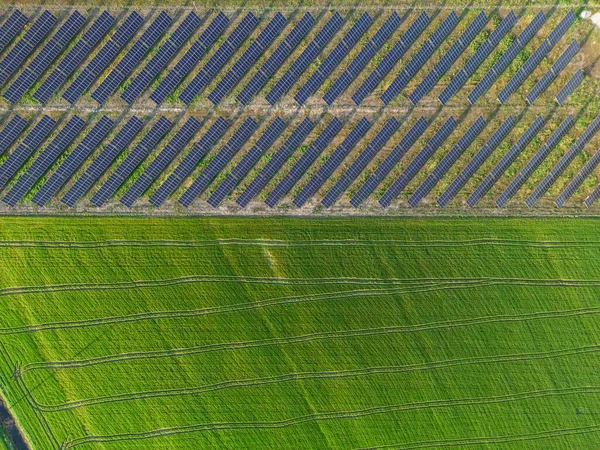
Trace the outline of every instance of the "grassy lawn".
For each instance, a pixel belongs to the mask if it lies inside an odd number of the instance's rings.
[[[5,398],[34,449],[69,448],[118,449],[328,449],[399,448],[599,449],[600,445],[600,300],[600,221],[591,219],[306,219],[212,218],[168,219],[0,217],[0,375]]]

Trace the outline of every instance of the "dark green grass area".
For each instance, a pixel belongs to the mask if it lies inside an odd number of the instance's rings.
[[[0,370],[7,402],[34,449],[69,448],[110,449],[360,449],[365,448],[600,449],[600,221],[591,219],[316,219],[210,218],[198,219],[54,218],[0,218]]]

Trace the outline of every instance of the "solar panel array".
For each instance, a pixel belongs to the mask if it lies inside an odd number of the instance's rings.
[[[353,207],[357,207],[362,204],[392,170],[398,163],[401,159],[428,127],[429,123],[424,117],[420,117],[403,138],[377,168],[373,173],[359,189],[350,201]]]
[[[317,34],[304,50],[300,56],[292,63],[290,67],[278,81],[266,96],[267,101],[272,105],[276,104],[292,87],[309,66],[317,57],[329,42],[342,27],[344,20],[340,14],[335,12],[323,28]]]
[[[562,105],[581,83],[584,78],[584,74],[582,69],[579,69],[569,80],[557,95],[556,97],[556,101],[558,105]]]
[[[126,78],[132,73],[167,30],[172,23],[172,19],[163,10],[142,35],[134,44],[127,53],[96,89],[92,95],[92,98],[102,105]]]
[[[28,17],[18,10],[15,10],[0,27],[0,53],[9,45],[22,30],[28,22]]]
[[[15,115],[4,127],[0,133],[0,155],[6,152],[25,128],[28,122],[19,115]]]
[[[308,98],[318,90],[318,89],[337,67],[358,42],[359,40],[372,24],[373,20],[368,13],[364,13],[356,22],[331,52],[327,56],[319,67],[309,78],[298,91],[294,98],[301,105],[305,103]]]

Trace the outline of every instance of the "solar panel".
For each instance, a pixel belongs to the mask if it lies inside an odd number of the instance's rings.
[[[538,151],[529,161],[521,172],[511,181],[509,185],[496,201],[497,206],[501,208],[505,206],[508,201],[514,196],[527,180],[533,172],[537,169],[563,137],[575,123],[573,116],[568,116],[561,124],[557,130],[553,133],[546,143],[543,144]]]
[[[584,74],[582,69],[579,69],[569,80],[557,95],[555,99],[558,105],[562,105],[581,83],[584,78]]]
[[[509,116],[493,134],[490,138],[469,162],[466,166],[439,198],[438,203],[439,207],[445,207],[450,200],[452,200],[468,181],[484,163],[512,129],[516,123],[514,116]]]
[[[73,105],[78,99],[94,82],[100,75],[117,56],[126,43],[134,36],[143,23],[143,18],[137,13],[133,11],[125,20],[108,41],[99,51],[91,61],[87,64],[83,70],[71,85],[67,88],[62,97]]]
[[[307,12],[262,66],[254,75],[245,87],[241,91],[235,99],[246,106],[251,100],[262,88],[267,82],[284,63],[292,52],[307,34],[314,25],[315,21],[313,17]]]
[[[277,117],[269,126],[256,143],[244,156],[232,171],[226,177],[212,194],[208,200],[208,202],[211,206],[216,207],[223,201],[249,172],[269,148],[273,145],[275,141],[285,128],[286,124],[283,120]]]
[[[17,114],[5,126],[0,133],[0,155],[6,152],[25,128],[28,122]]]
[[[293,200],[293,202],[297,207],[301,207],[317,192],[364,136],[372,125],[367,119],[363,117],[342,142],[327,159],[310,180]]]
[[[420,117],[399,143],[382,162],[351,199],[350,202],[354,208],[360,206],[388,175],[421,135],[422,135],[429,125],[427,121],[424,117]]]
[[[92,98],[102,105],[108,98],[119,86],[134,70],[164,34],[172,23],[172,19],[163,11],[152,23],[121,60],[102,82],[92,95]]]
[[[388,74],[429,24],[430,20],[429,16],[423,11],[410,26],[400,39],[396,42],[392,48],[383,58],[376,68],[367,78],[356,91],[351,98],[357,106],[358,105],[374,90]]]
[[[12,75],[16,70],[20,68],[26,59],[43,40],[53,27],[58,20],[48,11],[44,11],[31,27],[26,31],[24,35],[7,54],[0,62],[0,86],[4,84]]]
[[[82,175],[78,179],[61,200],[66,205],[72,207],[81,197],[87,193],[92,186],[106,171],[109,167],[131,142],[143,127],[143,122],[135,116],[130,118],[117,134],[103,150],[101,154],[96,158],[92,162]]]
[[[194,13],[192,11],[171,35],[141,71],[126,88],[120,97],[131,105],[160,74],[180,49],[200,26],[202,22],[201,18]]]
[[[297,59],[292,63],[290,67],[278,81],[266,96],[267,101],[272,105],[276,104],[292,87],[317,57],[329,42],[342,27],[344,20],[340,14],[335,12],[323,28],[317,34],[313,40],[308,45]]]
[[[87,57],[104,36],[108,33],[114,22],[114,18],[108,13],[104,11],[89,29],[84,34],[82,38],[78,40],[71,50],[62,58],[57,67],[35,92],[32,96],[39,102],[45,104],[53,94],[68,78],[80,65]]]
[[[491,188],[505,172],[523,150],[539,132],[545,123],[542,117],[538,116],[532,124],[500,160],[497,164],[477,187],[469,197],[466,202],[469,207],[474,207]]]
[[[482,11],[467,27],[460,37],[444,55],[429,73],[425,77],[416,89],[411,93],[409,97],[412,103],[416,105],[437,83],[440,78],[447,72],[488,22],[488,16]]]
[[[530,105],[545,91],[567,65],[580,49],[579,43],[574,39],[567,49],[563,52],[552,66],[536,84],[532,89],[527,96],[526,101]]]
[[[169,142],[138,178],[120,200],[121,203],[128,207],[132,207],[135,202],[151,185],[183,149],[192,138],[201,126],[201,122],[191,116]]]
[[[473,104],[483,95],[487,92],[497,79],[506,69],[522,49],[538,31],[546,21],[546,16],[541,10],[520,35],[516,38],[508,48],[485,75],[468,96],[469,103]]]
[[[10,16],[2,25],[0,28],[0,53],[8,46],[21,31],[24,27],[28,21],[28,17],[22,13],[17,9]]]
[[[357,44],[359,40],[372,24],[373,20],[368,13],[364,13],[337,45],[327,56],[319,67],[309,78],[296,94],[294,98],[300,105],[304,104],[309,97],[317,91],[324,82],[333,72],[341,62]]]
[[[13,207],[51,167],[61,154],[72,142],[84,127],[85,123],[80,117],[74,116],[61,130],[48,146],[41,152],[24,174],[20,177],[12,188],[2,200],[7,204]]]
[[[540,183],[527,199],[525,203],[531,208],[539,198],[543,196],[547,191],[555,182],[577,155],[583,150],[585,146],[600,129],[600,114],[594,120],[586,129],[552,169]]]
[[[593,205],[593,203],[597,201],[600,196],[600,186],[596,186],[596,187],[584,201],[585,206],[589,208]]]
[[[481,115],[478,118],[464,135],[458,141],[433,170],[426,179],[415,191],[408,201],[409,205],[414,208],[417,207],[421,200],[436,186],[438,182],[447,172],[481,132],[485,127],[486,123]]]
[[[451,115],[429,141],[421,151],[411,162],[400,176],[396,179],[379,200],[379,204],[383,207],[388,207],[391,203],[402,191],[433,155],[453,131],[457,125],[456,121]]]
[[[225,30],[229,23],[229,18],[221,12],[219,12],[199,38],[169,72],[150,96],[151,99],[158,105],[162,104],[165,100],[185,78],[199,62]]]
[[[145,135],[134,149],[117,168],[91,199],[91,203],[100,208],[123,184],[148,155],[153,150],[172,127],[172,123],[164,117],[161,117],[152,127],[149,132]]]
[[[216,105],[232,90],[260,57],[269,47],[286,25],[286,19],[280,12],[275,16],[263,30],[256,39],[236,62],[208,96],[209,100]]]
[[[387,105],[396,97],[397,97],[404,88],[428,61],[433,54],[454,29],[460,20],[454,10],[440,25],[423,45],[420,49],[406,65],[405,67],[380,97],[383,102]]]
[[[575,192],[583,183],[588,176],[592,174],[600,162],[600,151],[597,151],[585,164],[559,195],[555,203],[557,207],[562,207],[564,204]]]
[[[235,53],[245,40],[259,23],[259,19],[251,13],[248,13],[200,71],[180,94],[179,99],[189,106],[194,99],[210,82]]]
[[[166,181],[162,184],[150,198],[150,202],[155,206],[159,206],[170,196],[171,196],[180,185],[193,171],[204,157],[225,133],[231,123],[220,116],[211,126],[209,129],[169,176]]]
[[[295,129],[290,136],[280,148],[276,152],[236,201],[239,206],[244,207],[263,190],[266,185],[277,172],[282,168],[285,163],[306,138],[314,126],[314,123],[306,117]]]
[[[35,125],[31,131],[8,157],[0,167],[0,189],[6,186],[7,184],[18,171],[22,167],[32,154],[44,141],[57,123],[48,116],[43,116],[41,120]]]
[[[491,53],[495,49],[506,34],[510,31],[517,21],[516,15],[511,11],[501,22],[484,43],[478,47],[475,53],[464,65],[454,78],[450,82],[442,92],[438,98],[440,102],[444,105],[459,91]]]

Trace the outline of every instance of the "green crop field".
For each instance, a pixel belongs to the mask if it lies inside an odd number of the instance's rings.
[[[486,449],[600,449],[600,257],[599,220],[589,219],[270,219],[248,218],[164,219],[7,217],[0,219],[0,360],[2,396],[34,449],[351,449],[374,448],[413,449],[447,447]]]

